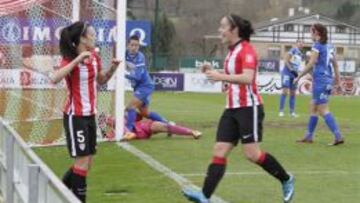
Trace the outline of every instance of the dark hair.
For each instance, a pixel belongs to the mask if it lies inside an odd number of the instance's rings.
[[[231,14],[227,16],[227,18],[229,21],[233,29],[237,27],[239,31],[238,34],[241,39],[248,41],[250,41],[250,37],[254,32],[253,28],[250,21],[246,20],[239,16],[234,14]]]
[[[327,33],[327,29],[323,24],[317,23],[315,24],[313,24],[311,28],[312,32],[317,32],[320,37],[320,40],[319,40],[321,44],[326,44],[328,39]]]
[[[77,57],[78,56],[77,47],[79,45],[81,36],[85,36],[88,26],[88,24],[84,22],[79,21],[72,24],[62,29],[60,36],[60,43],[59,41],[60,51],[61,55],[65,58],[71,59],[71,60]]]
[[[131,40],[139,41],[139,36],[135,35],[134,35],[130,36],[130,38],[128,40],[129,43]]]

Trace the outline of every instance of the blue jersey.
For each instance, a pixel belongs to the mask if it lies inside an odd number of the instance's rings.
[[[145,58],[145,56],[140,52],[135,53],[137,54],[130,54],[127,50],[126,53],[126,63],[129,70],[129,73],[124,76],[129,80],[130,80],[132,87],[136,90],[140,88],[153,89],[154,89],[154,85],[152,80],[146,67]]]
[[[295,71],[299,71],[301,64],[301,63],[303,59],[303,55],[299,48],[295,47],[291,49],[290,50],[288,53],[289,54],[291,58],[290,59],[290,63]],[[290,73],[290,69],[285,65],[284,72],[286,73]]]
[[[313,72],[313,76],[314,84],[332,84],[333,80],[333,67],[331,62],[333,59],[335,54],[334,49],[334,47],[328,44],[322,44],[318,42],[317,42],[312,46],[312,51],[316,51],[319,55],[317,61],[314,66]]]

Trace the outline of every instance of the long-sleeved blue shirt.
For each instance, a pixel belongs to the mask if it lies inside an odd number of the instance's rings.
[[[126,64],[129,70],[129,73],[124,76],[129,80],[130,80],[131,84],[134,89],[135,90],[141,88],[154,88],[154,85],[152,80],[146,67],[145,56],[140,52],[135,53],[137,54],[130,54],[127,50],[126,53]]]

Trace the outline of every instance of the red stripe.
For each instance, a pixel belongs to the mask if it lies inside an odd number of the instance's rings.
[[[266,153],[261,151],[260,153],[261,153],[258,159],[257,164],[262,165],[264,162],[266,158]]]
[[[244,107],[248,106],[247,103],[247,85],[241,84],[240,86],[239,84],[240,93],[239,91],[240,103],[240,107]]]
[[[227,163],[227,159],[226,158],[214,156],[212,162],[213,164],[226,165]]]
[[[82,169],[73,167],[72,169],[73,173],[78,175],[81,176],[86,177],[87,175],[87,170]]]

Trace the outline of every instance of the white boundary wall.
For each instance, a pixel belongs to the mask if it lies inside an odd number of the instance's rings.
[[[56,203],[81,203],[72,193],[41,160],[13,129],[0,117],[0,196],[3,196],[6,203]]]

